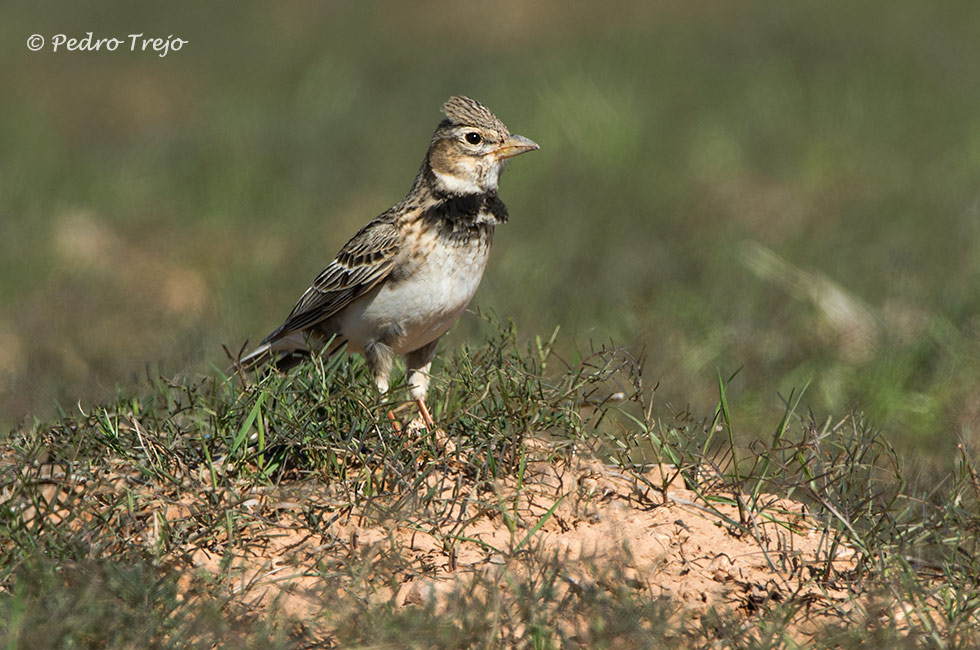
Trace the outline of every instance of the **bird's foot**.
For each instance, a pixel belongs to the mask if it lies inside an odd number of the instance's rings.
[[[455,451],[456,446],[448,437],[444,430],[437,427],[424,401],[416,400],[416,405],[418,409],[418,415],[403,427],[397,418],[396,412],[408,407],[410,403],[407,403],[387,412],[387,416],[395,433],[403,438],[406,434],[412,436],[419,434],[424,430],[433,436],[436,449],[440,452],[451,454]]]
[[[456,445],[450,440],[445,431],[441,428],[437,427],[424,401],[420,399],[416,401],[419,413],[405,428],[405,432],[418,433],[424,429],[432,435],[436,450],[441,453],[452,454],[456,451]]]

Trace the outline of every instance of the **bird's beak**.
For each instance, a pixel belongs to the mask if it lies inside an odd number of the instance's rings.
[[[507,159],[526,152],[539,149],[539,145],[527,138],[516,134],[510,134],[502,146],[495,150],[494,152],[499,160]]]

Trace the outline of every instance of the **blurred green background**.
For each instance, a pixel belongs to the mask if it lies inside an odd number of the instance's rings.
[[[675,408],[711,416],[718,375],[740,370],[729,390],[736,425],[745,436],[771,429],[790,390],[808,386],[804,403],[819,419],[853,409],[870,415],[895,443],[941,463],[952,456],[958,438],[980,443],[980,5],[974,2],[519,2],[340,3],[334,2],[244,3],[6,3],[0,11],[0,302],[0,423],[6,430],[25,417],[45,417],[138,384],[147,373],[206,372],[227,362],[220,346],[256,342],[280,322],[309,281],[358,227],[402,197],[410,185],[446,97],[459,92],[481,99],[514,130],[539,142],[542,150],[511,163],[500,191],[511,212],[474,305],[512,319],[527,337],[561,326],[562,349],[612,341],[646,351],[646,373],[665,417]],[[82,36],[90,30],[99,38],[136,33],[189,40],[179,53],[28,51],[30,34]],[[467,315],[445,345],[480,337],[480,319]]]

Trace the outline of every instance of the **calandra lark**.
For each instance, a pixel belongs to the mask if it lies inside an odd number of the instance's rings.
[[[499,176],[508,158],[539,148],[532,140],[513,134],[490,110],[469,97],[453,96],[441,107],[446,118],[438,125],[408,196],[358,231],[302,295],[283,324],[265,338],[262,344],[240,361],[246,369],[271,359],[283,368],[297,357],[328,345],[327,354],[342,347],[364,355],[382,394],[387,390],[394,354],[406,356],[409,390],[428,429],[435,427],[424,402],[429,384],[429,372],[439,338],[453,325],[474,295],[487,263],[495,225],[507,221],[508,213],[497,193]]]

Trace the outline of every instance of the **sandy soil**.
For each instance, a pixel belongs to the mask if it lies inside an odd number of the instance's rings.
[[[369,602],[393,602],[396,607],[422,606],[433,598],[439,607],[452,592],[475,582],[507,588],[509,576],[519,578],[529,570],[528,556],[556,558],[562,565],[560,590],[599,586],[609,579],[669,603],[695,620],[710,608],[751,614],[792,594],[813,605],[800,612],[797,628],[803,634],[828,612],[853,603],[841,578],[852,568],[854,551],[844,546],[828,548],[830,538],[813,525],[801,504],[763,494],[761,513],[749,518],[751,534],[738,531],[738,508],[685,490],[680,477],[666,477],[658,466],[635,478],[594,461],[573,463],[539,461],[529,464],[520,485],[514,477],[477,490],[461,468],[445,468],[430,475],[424,485],[438,496],[424,509],[408,501],[386,505],[386,509],[337,507],[344,500],[320,483],[257,489],[243,501],[252,518],[239,524],[236,545],[216,537],[210,548],[198,544],[177,554],[187,559],[185,590],[214,574],[231,576],[233,589],[260,610],[273,606],[300,620],[322,610],[325,598],[354,591]],[[169,506],[163,516],[171,527],[192,517],[194,508],[188,503]],[[363,567],[364,580],[356,585],[350,576],[352,563]],[[311,528],[311,513],[330,523]],[[323,575],[343,576],[326,586]],[[826,567],[831,567],[832,580],[820,579]],[[155,543],[148,529],[146,543]]]

